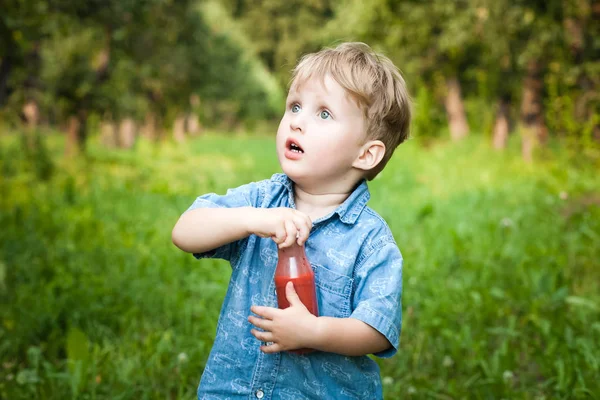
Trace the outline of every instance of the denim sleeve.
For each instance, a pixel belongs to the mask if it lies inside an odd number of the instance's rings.
[[[352,306],[353,311],[350,317],[361,320],[376,329],[388,339],[392,347],[375,355],[382,358],[387,358],[393,356],[398,351],[402,317],[401,301],[402,285],[402,270],[403,260],[400,252],[394,241],[390,239],[378,249],[373,251],[359,267],[355,273],[353,302]]]
[[[261,204],[261,200],[264,196],[263,181],[256,183],[250,183],[233,189],[229,189],[225,195],[218,195],[214,193],[205,194],[197,198],[186,212],[194,209],[203,208],[222,208],[253,207],[257,207]],[[197,259],[206,258],[218,258],[230,261],[232,265],[239,254],[239,252],[247,238],[245,238],[206,252],[193,254]]]

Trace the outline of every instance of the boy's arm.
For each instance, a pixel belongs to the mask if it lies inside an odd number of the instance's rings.
[[[265,331],[252,330],[253,335],[258,339],[264,342],[272,342],[273,344],[261,347],[262,352],[271,353],[302,348],[308,348],[350,356],[357,356],[378,353],[390,348],[391,344],[383,334],[364,322],[354,318],[317,317],[311,314],[302,303],[290,281],[286,288],[286,296],[291,306],[283,310],[269,307],[253,306],[250,310],[261,318],[250,316],[249,322]]]
[[[179,248],[184,251],[192,253],[203,253],[217,248],[224,245],[249,236],[251,233],[247,222],[252,214],[254,209],[251,207],[242,207],[238,208],[199,208],[188,211],[181,216],[172,231],[172,241]]]
[[[271,237],[281,247],[289,247],[296,239],[301,246],[308,237],[312,224],[308,216],[294,209],[286,208],[277,208],[269,209],[249,207],[239,207],[237,208],[199,208],[188,211],[181,216],[172,231],[172,242],[183,251],[194,253],[202,253],[246,237],[253,234],[263,237]]]
[[[351,318],[318,317],[314,330],[313,338],[314,342],[309,347],[317,350],[351,356],[358,356],[379,353],[391,347],[390,343],[384,335],[366,323],[357,319]]]
[[[401,303],[403,259],[391,235],[380,240],[381,246],[373,252],[354,273],[354,291],[352,295],[352,313],[346,318],[316,317],[309,312],[299,299],[291,281],[286,288],[286,294],[290,307],[283,309],[251,306],[251,311],[257,315],[249,317],[249,322],[264,331],[252,330],[253,335],[264,342],[274,343],[260,348],[268,353],[305,348],[312,348],[347,355],[375,354],[379,357],[390,357],[398,350],[401,322]]]

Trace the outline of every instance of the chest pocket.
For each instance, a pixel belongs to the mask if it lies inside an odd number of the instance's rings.
[[[350,300],[353,282],[352,278],[339,274],[317,264],[311,263],[313,269],[315,274],[315,281],[317,289],[317,298],[320,316],[327,316],[341,318],[349,317],[351,313],[350,304]]]

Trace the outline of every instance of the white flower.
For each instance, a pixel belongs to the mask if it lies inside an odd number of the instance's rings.
[[[443,366],[448,368],[454,365],[454,361],[453,360],[450,356],[446,355],[443,360]]]
[[[415,387],[411,386],[409,386],[407,390],[408,394],[415,394],[417,391]]]
[[[188,361],[188,357],[186,353],[184,352],[180,352],[178,356],[178,362],[182,364],[187,362]]]
[[[568,197],[568,193],[564,191],[561,191],[559,194],[559,198],[562,200],[566,200]]]
[[[394,381],[392,377],[388,376],[385,376],[382,381],[383,384],[385,385],[389,385],[393,384]]]
[[[512,371],[508,370],[507,370],[503,372],[503,379],[505,383],[508,383],[513,381],[514,375]]]
[[[500,221],[501,226],[507,228],[513,226],[514,224],[513,220],[507,217],[505,217]]]

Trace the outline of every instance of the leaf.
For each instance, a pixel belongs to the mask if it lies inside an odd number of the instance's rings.
[[[593,301],[582,297],[574,296],[568,296],[565,301],[570,305],[582,307],[590,309],[594,311],[596,311],[599,309],[597,304]]]
[[[493,297],[497,299],[504,299],[505,297],[505,292],[501,289],[497,287],[494,287],[490,289],[490,295]]]
[[[67,337],[67,349],[68,366],[71,377],[71,384],[74,395],[75,394],[79,393],[83,385],[87,372],[90,356],[88,336],[82,331],[75,327],[71,327],[68,332]]]
[[[433,206],[430,202],[429,204],[424,205],[419,211],[417,215],[417,220],[420,221],[433,214],[434,210]]]
[[[67,355],[68,359],[75,361],[87,361],[89,358],[89,343],[87,335],[79,329],[72,326],[69,330],[67,337]]]

